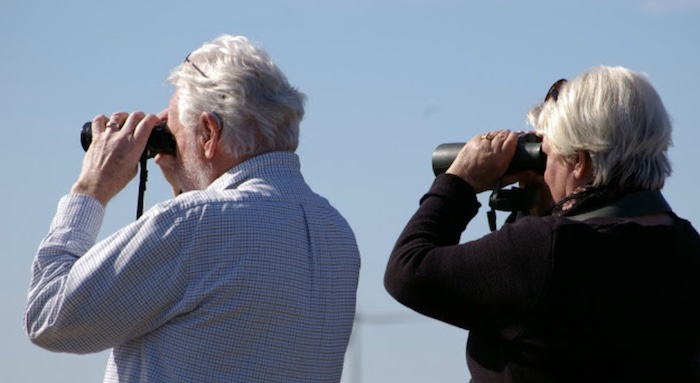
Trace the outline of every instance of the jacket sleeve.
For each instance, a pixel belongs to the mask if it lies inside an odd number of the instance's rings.
[[[542,218],[527,217],[476,240],[459,245],[461,234],[480,207],[473,189],[459,177],[447,174],[437,176],[429,192],[422,197],[419,208],[409,221],[398,239],[388,262],[384,281],[387,291],[400,303],[422,314],[468,330],[481,329],[492,331],[512,330],[533,308],[542,294],[551,265],[551,228]]]

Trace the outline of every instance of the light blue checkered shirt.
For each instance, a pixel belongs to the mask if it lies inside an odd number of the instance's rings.
[[[89,353],[113,348],[103,381],[114,382],[339,382],[354,316],[360,260],[355,238],[347,222],[325,199],[313,193],[302,178],[297,155],[286,152],[276,152],[259,155],[229,170],[204,191],[185,193],[172,200],[156,205],[133,223],[95,245],[105,210],[99,202],[82,194],[62,197],[48,234],[41,244],[34,262],[24,325],[31,341],[47,349],[60,352]]]

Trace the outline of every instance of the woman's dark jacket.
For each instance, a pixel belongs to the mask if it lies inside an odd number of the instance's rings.
[[[634,218],[596,217],[582,222],[563,217],[525,217],[477,240],[459,244],[461,234],[480,207],[472,188],[459,177],[445,174],[438,176],[399,238],[389,260],[385,277],[386,290],[399,302],[418,312],[469,331],[467,360],[474,382],[649,382],[700,381],[700,237],[690,223],[673,215],[673,224],[652,226],[638,223]]]

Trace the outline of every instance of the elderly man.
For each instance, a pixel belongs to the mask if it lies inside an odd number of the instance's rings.
[[[60,199],[57,212],[35,258],[25,318],[25,328],[33,343],[54,352],[89,353],[113,348],[104,378],[104,382],[339,382],[344,358],[353,323],[360,259],[354,234],[345,219],[323,198],[313,192],[302,177],[296,151],[305,96],[289,84],[287,78],[264,51],[243,37],[224,35],[194,51],[169,75],[175,91],[166,110],[157,116],[139,112],[97,116],[92,122],[92,142],[84,160],[82,171],[69,194]],[[165,120],[176,141],[175,156],[160,153],[155,157],[178,196],[152,207],[135,222],[95,244],[107,203],[135,177],[139,160],[154,126]]]

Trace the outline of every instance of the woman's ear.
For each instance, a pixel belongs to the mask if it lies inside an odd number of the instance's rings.
[[[592,179],[593,171],[592,160],[588,152],[582,150],[578,150],[577,153],[576,161],[574,164],[574,169],[573,174],[576,179],[583,180],[587,180]]]
[[[217,151],[219,142],[221,138],[221,132],[220,119],[214,113],[205,112],[200,115],[200,126],[202,127],[201,134],[199,137],[199,142],[203,149],[205,158],[212,159],[215,155]]]

